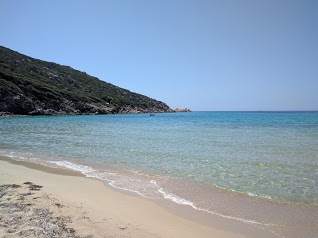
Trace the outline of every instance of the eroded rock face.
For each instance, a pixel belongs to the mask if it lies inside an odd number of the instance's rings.
[[[36,109],[34,102],[22,94],[8,95],[4,97],[0,93],[0,111],[3,112],[7,112],[13,114],[23,114],[21,115],[27,114],[32,111]]]

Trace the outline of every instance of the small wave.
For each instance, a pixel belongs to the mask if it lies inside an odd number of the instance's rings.
[[[201,208],[200,208],[190,201],[180,197],[172,193],[170,193],[166,192],[163,188],[159,188],[159,190],[158,190],[164,197],[164,198],[172,201],[178,204],[182,205],[186,205],[192,207],[193,209],[205,212],[225,218],[231,219],[243,222],[249,224],[258,225],[269,226],[274,227],[278,225],[267,223],[269,224],[259,222],[254,220],[245,219],[243,218],[226,215],[216,212]]]
[[[133,192],[138,194],[143,197],[148,198],[157,198],[159,193],[158,192],[158,185],[153,184],[151,182],[121,174],[119,174],[112,172],[100,172],[96,170],[89,166],[81,165],[77,164],[67,161],[47,161],[58,166],[70,169],[76,171],[80,172],[87,177],[96,178],[107,182],[112,187],[126,191]]]
[[[97,171],[88,166],[75,164],[68,161],[47,161],[50,163],[55,164],[61,167],[67,168],[72,170],[81,172],[82,173],[87,176],[91,176],[95,174],[96,172]]]
[[[172,201],[178,204],[182,205],[186,205],[190,206],[195,209],[196,209],[196,207],[193,202],[189,201],[174,194],[170,193],[167,192],[156,183],[156,181],[152,180],[151,179],[151,183],[152,183],[158,187],[158,192],[162,194],[164,198]]]
[[[213,184],[213,186],[221,190],[226,191],[230,191],[236,193],[243,194],[247,195],[251,197],[255,197],[264,199],[273,200],[273,198],[271,196],[267,195],[261,195],[251,192],[245,192],[239,191],[235,189],[227,188],[220,186],[216,184]]]
[[[163,194],[164,198],[172,201],[178,204],[182,205],[186,205],[190,206],[195,209],[200,210],[194,205],[195,204],[185,199],[173,194],[165,192],[164,189],[160,188],[158,191]]]
[[[265,229],[260,226],[275,227],[277,226],[276,224],[264,223],[259,222],[254,220],[245,219],[238,217],[231,216],[220,214],[222,213],[215,212],[197,207],[194,203],[190,201],[180,197],[174,194],[166,192],[163,188],[160,188],[158,191],[163,194],[164,198],[172,201],[178,204],[182,205],[186,205],[191,207],[196,210],[206,212],[210,214],[216,215],[221,217],[238,221],[253,225],[254,225],[260,229],[265,230]],[[284,238],[285,237],[271,230],[266,230],[268,231],[282,238]]]
[[[23,156],[18,155],[14,155],[17,153],[13,152],[8,153],[10,154],[4,155],[7,156],[14,160],[24,160],[22,161],[27,160],[27,158]]]
[[[247,192],[247,196],[248,195],[252,197],[259,197],[260,198],[272,200],[272,197],[271,196],[267,196],[259,195],[255,193],[251,192]]]
[[[35,162],[39,161],[39,158],[32,157],[30,157],[34,155],[31,153],[19,153],[11,151],[10,152],[6,151],[0,151],[0,155],[3,156],[4,156],[16,161],[28,161]]]

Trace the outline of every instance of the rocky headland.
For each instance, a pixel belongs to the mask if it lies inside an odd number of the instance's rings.
[[[181,110],[179,109],[173,110],[165,103],[151,98],[116,86],[89,75],[87,73],[76,70],[70,67],[35,59],[4,47],[0,46],[0,116],[17,115],[70,115],[93,114],[143,113],[174,112],[187,112],[191,110],[187,109]]]

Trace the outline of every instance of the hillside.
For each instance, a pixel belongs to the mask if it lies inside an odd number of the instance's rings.
[[[63,66],[55,63],[47,62],[29,57],[4,47],[0,46],[0,114],[35,115],[57,115],[80,114],[98,114],[121,113],[158,112],[169,112],[173,111],[164,103],[140,94],[134,93],[106,82],[102,81],[83,72],[74,69],[68,66]]]

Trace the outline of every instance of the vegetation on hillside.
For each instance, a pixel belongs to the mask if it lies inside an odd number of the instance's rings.
[[[150,112],[168,112],[172,110],[164,103],[142,95],[135,93],[100,80],[85,73],[74,69],[68,66],[63,66],[55,63],[47,62],[29,57],[4,47],[0,46],[0,112],[5,112],[13,114],[30,115],[57,114],[75,114],[98,113],[102,114],[111,113],[127,113]]]

